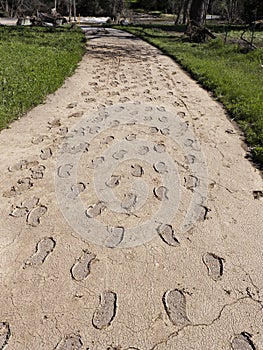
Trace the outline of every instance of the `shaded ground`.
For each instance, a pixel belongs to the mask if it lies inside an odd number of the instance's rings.
[[[194,82],[170,59],[151,46],[127,34],[116,31],[95,31],[88,34],[87,52],[76,73],[55,94],[48,97],[46,103],[32,110],[0,135],[0,150],[2,155],[0,192],[1,196],[0,274],[1,288],[0,322],[0,349],[70,349],[113,349],[164,350],[259,349],[263,347],[262,279],[262,196],[262,178],[246,159],[239,133],[228,120],[221,106]],[[182,227],[188,212],[199,215],[188,227]],[[133,248],[131,241],[125,241],[127,232],[135,232],[139,228]],[[101,224],[105,231],[93,231],[96,223]],[[91,243],[104,235],[105,240],[101,244]],[[188,210],[196,194],[194,210]],[[162,215],[156,220],[154,214],[159,211]]]

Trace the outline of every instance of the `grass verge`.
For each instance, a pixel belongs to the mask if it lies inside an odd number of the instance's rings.
[[[47,94],[54,92],[57,88],[61,86],[65,78],[73,73],[84,52],[85,37],[81,30],[70,30],[62,28],[41,28],[36,27],[32,28],[22,27],[0,27],[0,102],[0,130],[8,126],[10,122],[16,119],[28,110],[42,102]]]
[[[127,31],[138,36],[157,47],[174,59],[208,90],[212,91],[214,95],[219,101],[223,103],[232,118],[236,120],[244,132],[248,145],[250,146],[254,161],[262,168],[263,166],[263,55],[263,48],[244,54],[237,44],[224,44],[223,39],[219,34],[218,39],[201,44],[195,44],[188,41],[179,31],[182,32],[181,27],[177,32],[174,26],[153,27],[147,26],[131,26],[122,28]],[[263,39],[263,31],[256,34],[260,39]]]

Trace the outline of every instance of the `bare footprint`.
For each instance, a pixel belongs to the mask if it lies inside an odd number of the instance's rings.
[[[243,332],[240,334],[235,336],[232,341],[231,344],[231,348],[234,350],[256,350],[256,348],[253,343],[251,339],[251,335],[245,332]]]
[[[78,335],[74,335],[74,334],[68,336],[59,343],[55,350],[79,350],[82,348],[83,344],[80,336]]]
[[[28,163],[27,160],[21,160],[11,166],[9,166],[8,170],[11,172],[13,172],[24,169],[26,168]]]
[[[174,230],[171,225],[163,224],[164,225],[160,225],[157,229],[157,231],[163,241],[167,244],[171,246],[176,246],[180,245],[179,241],[177,239],[174,234]]]
[[[203,261],[206,266],[207,267],[209,276],[215,281],[217,281],[222,277],[223,273],[223,263],[224,259],[212,253],[206,253],[203,257]]]
[[[92,323],[95,328],[100,330],[105,328],[109,326],[113,320],[116,314],[117,306],[117,294],[111,291],[105,291],[101,294],[100,299],[100,304],[95,311],[93,316]]]
[[[10,327],[8,323],[6,322],[0,322],[0,350],[4,350],[6,346],[11,335]]]
[[[47,211],[47,207],[42,205],[36,207],[30,211],[27,217],[27,224],[34,227],[38,226],[40,223],[40,219]]]
[[[51,237],[47,237],[49,238],[44,238],[38,242],[36,247],[36,251],[26,262],[24,267],[31,266],[33,265],[34,266],[42,264],[50,253],[54,250],[56,244],[55,240]]]
[[[79,258],[78,259],[76,263],[72,266],[71,271],[72,278],[76,280],[77,281],[82,281],[87,278],[90,273],[90,267],[91,263],[96,257],[96,255],[92,253],[88,252],[84,252],[84,254]]]
[[[190,324],[191,323],[189,319],[188,318],[186,311],[186,300],[185,296],[183,292],[177,289],[169,291],[168,291],[164,294],[163,298],[163,302],[165,310],[169,318],[172,323],[173,324],[177,326],[185,326]]]

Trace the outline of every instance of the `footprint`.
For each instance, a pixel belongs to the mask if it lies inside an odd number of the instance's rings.
[[[86,211],[86,215],[88,218],[92,218],[96,217],[101,214],[104,209],[106,208],[105,204],[103,202],[99,202],[93,205],[90,205]]]
[[[84,252],[84,254],[79,258],[78,259],[76,263],[72,266],[71,271],[72,278],[78,281],[82,281],[87,278],[90,273],[90,265],[92,261],[96,258],[96,255],[92,253],[88,252]]]
[[[121,151],[115,152],[112,156],[113,158],[117,160],[123,159],[125,155],[127,152],[128,151],[123,150],[119,150]]]
[[[101,157],[97,157],[91,161],[91,168],[94,169],[101,165],[105,160],[105,159],[102,155]]]
[[[139,146],[138,153],[140,155],[144,155],[148,153],[149,151],[149,147],[145,146],[141,146],[140,148]]]
[[[164,135],[169,135],[170,134],[170,130],[167,128],[163,128],[165,129],[160,130],[161,134]]]
[[[29,211],[36,207],[39,203],[39,198],[35,197],[28,199],[23,202],[21,206],[22,207],[26,208]]]
[[[243,332],[240,334],[235,336],[232,341],[231,344],[231,348],[234,350],[256,350],[256,348],[251,339],[251,335],[245,332]]]
[[[161,224],[157,229],[157,231],[163,241],[167,244],[171,246],[176,246],[180,245],[179,241],[177,239],[174,234],[174,230],[172,226],[167,224]]]
[[[157,163],[153,165],[154,170],[159,173],[162,174],[164,174],[168,172],[168,170],[167,165],[163,162],[157,162]]]
[[[13,165],[8,168],[9,171],[12,172],[13,172],[27,168],[28,161],[26,160],[21,160],[19,161]]]
[[[162,116],[158,118],[160,122],[166,123],[167,121],[168,123],[168,118],[166,116]],[[161,132],[162,132],[162,131],[161,130]]]
[[[35,166],[31,168],[30,167],[31,174],[31,178],[34,179],[42,179],[44,175],[45,167],[44,165],[37,165]]]
[[[38,242],[36,247],[36,251],[26,262],[24,268],[25,268],[28,266],[34,266],[42,264],[50,253],[54,250],[56,244],[55,240],[51,237],[49,237],[43,239]]]
[[[79,183],[72,185],[70,191],[69,197],[73,199],[77,198],[79,194],[85,190],[86,186],[82,183]]]
[[[203,257],[203,261],[206,266],[207,267],[209,276],[215,281],[217,281],[222,277],[223,273],[223,263],[224,259],[212,253],[206,253]]]
[[[128,141],[132,141],[136,139],[136,134],[130,134],[126,136],[126,140]]]
[[[149,131],[151,134],[155,134],[158,133],[159,129],[156,127],[151,127],[150,126]]]
[[[129,210],[134,209],[135,206],[137,201],[137,197],[136,195],[132,193],[127,193],[129,194],[125,194],[123,200],[121,204],[121,207],[126,210]]]
[[[0,350],[4,350],[6,346],[11,335],[10,327],[8,323],[6,322],[0,322]]]
[[[56,118],[57,119],[53,119],[53,120],[48,122],[48,128],[51,129],[56,127],[60,127],[61,125],[60,119]]]
[[[8,197],[8,198],[16,196],[21,194],[25,191],[29,190],[33,185],[30,178],[23,178],[18,180],[16,185],[12,187],[9,191],[4,192],[3,195],[4,197]]]
[[[46,135],[41,135],[39,136],[33,137],[32,141],[30,141],[34,144],[38,144],[42,142],[49,137]]]
[[[105,182],[106,186],[110,188],[114,188],[118,186],[120,182],[121,177],[117,175],[112,175],[110,178],[110,179]]]
[[[117,306],[117,294],[111,291],[105,291],[101,294],[100,299],[100,304],[95,311],[93,316],[92,323],[95,328],[100,330],[105,328],[109,326],[113,320],[116,314]]]
[[[108,234],[107,232],[107,237],[104,242],[105,246],[112,248],[116,247],[122,242],[124,235],[124,227],[109,227],[107,228]]]
[[[40,223],[40,219],[47,211],[47,207],[46,207],[42,205],[40,206],[38,206],[33,209],[30,212],[27,217],[27,224],[34,227],[38,226]]]
[[[55,350],[79,350],[82,348],[83,344],[80,336],[78,335],[73,335],[75,334],[68,336],[58,344]]]
[[[187,316],[186,309],[186,300],[185,296],[183,292],[177,289],[169,291],[168,291],[164,294],[163,298],[163,302],[165,310],[166,311],[169,318],[173,325],[180,326],[185,326],[190,324],[191,323]]]
[[[159,143],[154,146],[154,150],[158,153],[164,153],[166,151],[166,147],[163,143]]]
[[[15,207],[10,214],[10,216],[15,217],[22,217],[27,215],[28,213],[28,212],[27,208],[23,207]]]
[[[101,142],[101,144],[109,144],[114,140],[114,136],[108,136],[104,138]]]
[[[71,102],[73,103],[69,103],[67,106],[68,109],[72,109],[76,107],[77,106],[77,102]]]
[[[197,177],[193,175],[189,175],[189,176],[184,177],[184,187],[185,187],[190,190],[192,191],[198,186],[200,182],[198,178]]]
[[[70,164],[66,164],[64,165],[59,167],[58,170],[58,176],[62,178],[67,178],[71,176],[71,171],[73,167],[74,166]]]
[[[156,198],[161,201],[167,199],[168,199],[168,189],[164,186],[158,186],[160,187],[155,187],[153,191]]]
[[[82,111],[78,111],[80,112],[75,112],[69,115],[68,118],[79,118],[83,116],[84,112]]]
[[[44,148],[46,149],[42,149],[41,152],[40,157],[42,160],[46,160],[52,157],[52,152],[51,148]]]
[[[131,175],[135,177],[141,177],[144,173],[144,171],[142,167],[138,164],[134,164],[132,165],[131,166]]]
[[[89,145],[88,143],[84,142],[71,146],[65,145],[65,152],[72,154],[76,154],[80,152],[83,152],[88,149]]]

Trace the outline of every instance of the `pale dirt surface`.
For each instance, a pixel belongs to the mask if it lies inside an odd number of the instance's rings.
[[[49,96],[44,103],[0,133],[1,171],[0,191],[1,195],[0,276],[1,289],[0,312],[0,349],[15,350],[49,350],[60,349],[121,350],[128,349],[151,350],[192,350],[238,350],[263,349],[263,267],[262,199],[254,199],[253,192],[262,190],[262,180],[260,174],[246,159],[239,132],[234,129],[221,106],[193,81],[170,59],[151,46],[128,35],[115,32],[104,35],[92,35],[87,47],[87,52],[74,75],[54,94]],[[111,229],[111,248],[95,244],[79,235],[77,227],[72,228],[61,212],[56,193],[55,174],[66,178],[69,174],[66,169],[56,169],[56,162],[59,147],[67,138],[67,131],[85,117],[106,113],[104,107],[127,102],[135,108],[146,104],[162,114],[178,115],[193,132],[200,145],[207,164],[207,194],[199,220],[185,233],[179,229],[195,186],[189,172],[189,161],[170,135],[161,129],[157,130],[146,125],[118,125],[101,133],[87,125],[87,129],[78,131],[81,135],[94,132],[94,138],[83,152],[78,171],[79,194],[90,216],[95,216]],[[177,169],[174,182],[182,195],[180,206],[171,224],[158,232],[149,241],[135,247],[118,248],[123,228],[136,226],[152,218],[154,210],[170,196],[161,188],[161,168],[141,158],[125,161],[125,157],[117,163],[110,185],[118,198],[124,198],[122,205],[124,213],[112,213],[105,202],[102,209],[94,190],[94,172],[99,177],[99,158],[107,147],[112,147],[126,138],[136,146],[136,140],[139,136],[158,146],[161,152],[165,146]],[[132,208],[138,198],[126,195],[134,193],[131,184],[137,178],[148,183],[148,196],[139,208]],[[119,120],[112,111],[107,116],[107,120]],[[87,227],[91,221],[87,215]],[[73,195],[79,196],[75,188]]]

